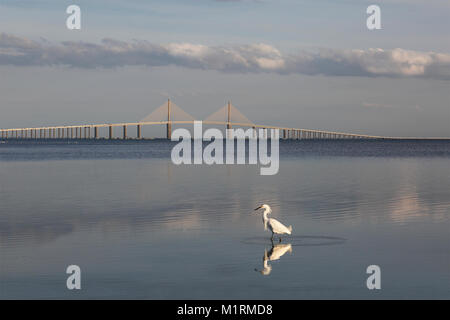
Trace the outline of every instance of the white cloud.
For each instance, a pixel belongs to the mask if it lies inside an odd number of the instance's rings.
[[[450,80],[450,53],[423,52],[401,49],[384,50],[379,48],[363,50],[321,49],[313,52],[303,51],[296,54],[283,54],[273,46],[264,43],[235,46],[210,46],[187,43],[156,44],[140,40],[127,42],[110,39],[105,39],[99,44],[83,42],[63,42],[55,45],[45,41],[39,42],[3,33],[0,36],[0,65],[35,66],[63,65],[80,68],[108,68],[132,65],[159,66],[172,65],[190,68],[214,70],[225,72],[244,73],[271,72],[288,75],[293,73],[315,75],[321,74],[331,76],[357,76],[374,77],[378,76],[395,77],[423,77]]]

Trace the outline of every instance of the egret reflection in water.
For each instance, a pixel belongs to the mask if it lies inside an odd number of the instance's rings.
[[[261,270],[255,269],[255,271],[259,272],[263,275],[269,275],[272,270],[272,266],[267,262],[272,261],[278,260],[287,252],[292,253],[292,246],[289,242],[289,244],[284,244],[280,243],[275,245],[272,242],[272,247],[268,252],[266,248],[264,251],[263,262],[263,267]]]

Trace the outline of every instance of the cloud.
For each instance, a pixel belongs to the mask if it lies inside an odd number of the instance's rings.
[[[279,50],[268,44],[254,44],[234,46],[210,46],[188,43],[155,44],[144,40],[122,41],[111,39],[103,39],[101,43],[77,42],[64,42],[53,44],[47,41],[35,41],[3,33],[0,36],[0,65],[31,66],[55,66],[60,65],[78,68],[109,68],[138,65],[147,66],[164,66],[173,65],[189,68],[211,70],[236,73],[249,73],[268,72],[282,74],[299,74],[336,76],[389,77],[420,77],[450,80],[450,54],[444,53],[412,51],[398,48],[390,50],[376,49],[359,50],[321,49],[314,51],[302,51],[295,54],[282,54]]]

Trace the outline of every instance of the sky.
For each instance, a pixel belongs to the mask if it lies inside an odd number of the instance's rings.
[[[123,0],[71,1],[49,0],[0,0],[0,128],[34,126],[139,121],[170,97],[178,106],[199,119],[203,119],[230,101],[254,123],[302,128],[332,130],[375,135],[398,136],[450,137],[450,0],[381,0],[376,2],[361,0],[278,0],[167,0],[163,1]],[[66,25],[66,9],[71,3],[81,7],[81,30],[67,30]],[[366,26],[366,9],[372,3],[381,7],[381,30],[368,30]]]

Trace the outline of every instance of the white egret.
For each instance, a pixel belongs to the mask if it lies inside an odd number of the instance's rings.
[[[265,209],[264,210],[263,214],[263,218],[264,230],[265,230],[269,229],[272,233],[271,240],[273,241],[274,234],[278,234],[280,235],[285,234],[289,234],[290,235],[292,231],[292,226],[287,227],[277,220],[273,218],[269,218],[268,215],[272,213],[272,210],[269,205],[265,204],[264,204],[253,210]],[[279,239],[280,243],[281,241],[281,236]]]

